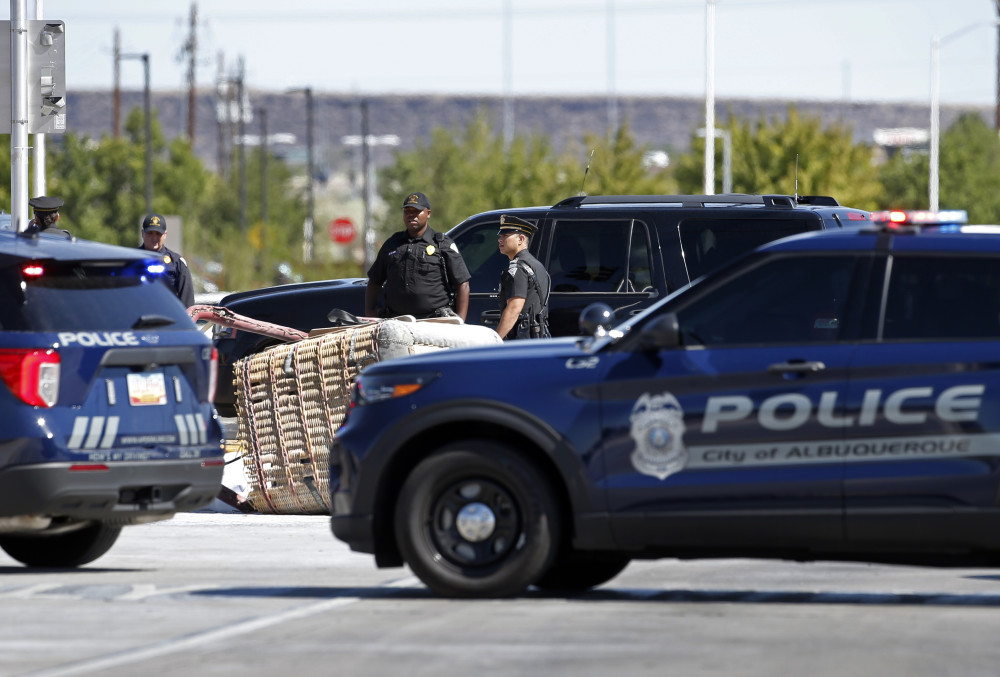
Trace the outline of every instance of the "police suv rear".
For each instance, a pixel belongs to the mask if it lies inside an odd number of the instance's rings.
[[[530,585],[553,590],[581,590],[609,581],[633,559],[664,557],[748,557],[877,561],[935,564],[996,562],[1000,545],[1000,235],[937,232],[887,224],[855,230],[803,234],[766,245],[675,293],[622,325],[587,340],[567,338],[430,354],[375,364],[362,371],[345,425],[338,432],[332,462],[333,533],[357,551],[373,553],[378,566],[408,565],[428,586],[444,595],[464,597],[514,595]]]
[[[158,279],[164,264],[147,252],[43,234],[32,237],[0,230],[0,408],[0,548],[29,567],[73,567],[92,561],[111,548],[123,526],[159,520],[208,505],[218,493],[223,467],[220,430],[212,404],[216,365],[210,340],[198,331],[175,296]]]

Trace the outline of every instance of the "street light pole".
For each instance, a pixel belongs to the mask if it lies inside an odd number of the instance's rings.
[[[939,167],[940,159],[939,155],[940,123],[940,49],[942,45],[955,39],[976,28],[983,26],[1000,26],[1000,20],[984,22],[977,22],[959,29],[941,38],[934,36],[931,42],[931,68],[930,77],[931,83],[930,114],[929,184],[928,189],[929,211],[939,211]]]
[[[704,194],[709,195],[714,194],[715,174],[714,162],[715,114],[714,70],[715,52],[715,0],[706,0],[706,91],[705,120],[706,140],[704,154]]]
[[[714,138],[722,138],[723,142],[723,170],[722,191],[727,194],[732,192],[732,142],[730,130],[720,129],[714,129]],[[706,138],[706,131],[704,127],[697,130],[698,137]],[[714,184],[712,188],[714,194]]]
[[[313,93],[311,87],[289,90],[289,93],[304,93],[306,102],[307,166],[307,215],[303,230],[303,262],[308,263],[312,262],[314,251],[314,211],[315,207],[313,182],[314,172],[313,108]]]
[[[121,59],[141,59],[144,67],[144,106],[145,128],[145,194],[146,214],[153,213],[153,189],[152,156],[151,111],[150,78],[150,56],[149,53],[119,55]]]

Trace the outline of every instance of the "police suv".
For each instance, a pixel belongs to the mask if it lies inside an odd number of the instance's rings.
[[[0,548],[29,567],[75,567],[97,559],[114,544],[123,526],[156,521],[205,506],[218,494],[223,468],[221,430],[211,403],[216,379],[216,360],[210,340],[199,332],[176,297],[157,279],[164,269],[161,259],[147,252],[44,234],[31,236],[0,230],[0,409]]]
[[[762,246],[611,329],[587,339],[561,338],[429,354],[371,365],[358,377],[349,414],[336,437],[331,470],[333,533],[357,551],[374,554],[377,566],[408,565],[432,590],[453,597],[511,596],[531,585],[550,590],[581,590],[604,583],[637,558],[758,557],[800,560],[831,559],[939,564],[997,561],[1000,544],[1000,235],[934,232],[888,223],[859,229],[802,234]]]

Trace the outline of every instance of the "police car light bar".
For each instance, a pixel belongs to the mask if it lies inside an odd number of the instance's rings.
[[[935,212],[928,210],[885,210],[871,213],[872,223],[884,225],[888,227],[916,226],[960,225],[968,222],[968,215],[966,210],[943,210]]]

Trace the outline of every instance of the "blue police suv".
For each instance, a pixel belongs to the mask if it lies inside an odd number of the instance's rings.
[[[0,547],[16,560],[35,567],[75,567],[97,559],[113,545],[124,525],[155,521],[208,505],[219,491],[223,467],[220,427],[211,403],[217,366],[212,345],[186,314],[186,309],[158,278],[164,263],[147,252],[44,234],[29,236],[7,230],[0,232],[0,417]]]
[[[613,579],[633,558],[738,556],[800,560],[839,559],[925,564],[992,563],[1000,552],[1000,236],[926,231],[891,225],[797,235],[757,249],[665,298],[638,316],[588,339],[562,338],[429,354],[375,364],[362,371],[331,459],[332,531],[355,550],[374,554],[377,566],[408,565],[432,589],[446,596],[475,597],[515,595],[531,585],[548,590],[583,590]]]

